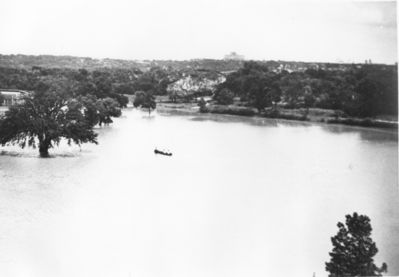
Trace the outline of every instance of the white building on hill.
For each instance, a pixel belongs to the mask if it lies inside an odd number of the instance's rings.
[[[227,60],[243,60],[246,58],[242,55],[240,55],[235,52],[231,52],[230,54],[224,56],[224,59]]]

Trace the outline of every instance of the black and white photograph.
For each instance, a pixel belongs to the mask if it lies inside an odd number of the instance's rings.
[[[326,0],[0,0],[0,277],[322,277],[399,276],[398,96],[397,1]]]

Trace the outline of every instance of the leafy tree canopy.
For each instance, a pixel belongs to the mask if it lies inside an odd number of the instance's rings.
[[[223,89],[216,91],[214,96],[213,99],[216,100],[217,103],[223,105],[228,105],[233,103],[234,95],[232,91],[231,91],[227,88],[223,88]]]
[[[156,108],[156,103],[155,98],[151,91],[143,92],[145,91],[139,91],[137,92],[136,92],[134,101],[133,103],[134,107],[142,107],[140,108],[148,109],[149,114],[152,112],[150,111]]]
[[[99,99],[92,95],[86,95],[88,96],[78,97],[79,101],[83,104],[83,112],[86,119],[88,123],[92,126],[98,124],[102,127],[102,124],[109,124],[113,122],[111,117],[117,117],[121,116],[121,110],[117,101],[113,98],[109,98]]]
[[[326,263],[326,270],[333,276],[380,276],[382,272],[387,272],[387,266],[384,262],[381,267],[377,267],[374,263],[373,257],[377,254],[378,250],[375,243],[371,238],[371,233],[372,229],[369,217],[355,213],[352,215],[346,215],[346,224],[339,222],[337,225],[339,229],[337,235],[331,238],[333,249],[329,254],[331,257],[331,261]]]
[[[97,143],[96,135],[84,115],[82,103],[75,99],[69,97],[66,93],[47,91],[38,91],[24,97],[22,103],[10,107],[10,108],[0,120],[0,145],[12,144],[16,144],[23,148],[26,146],[30,146],[34,148],[39,147],[39,152],[42,157],[47,157],[49,148],[59,144],[62,138],[66,139],[69,144],[74,143],[79,145],[86,142]]]

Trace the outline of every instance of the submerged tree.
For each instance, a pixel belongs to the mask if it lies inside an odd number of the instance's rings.
[[[79,101],[81,101],[83,105],[83,112],[86,119],[89,124],[93,127],[98,124],[101,126],[103,124],[109,124],[113,122],[112,117],[121,117],[121,110],[117,101],[113,99],[108,97],[103,99],[98,99],[92,95],[86,95],[88,96],[79,97]]]
[[[381,276],[381,273],[387,271],[387,266],[384,262],[381,267],[377,267],[374,263],[373,257],[375,256],[378,251],[375,242],[372,241],[371,236],[372,228],[370,224],[370,219],[366,216],[355,213],[352,215],[346,215],[346,226],[340,222],[337,225],[339,229],[337,235],[331,238],[333,249],[329,254],[331,257],[331,261],[326,263],[326,269],[330,274],[332,276]]]
[[[156,108],[156,104],[154,95],[149,91],[145,92],[143,91],[139,91],[137,92],[136,92],[134,101],[133,103],[134,107],[140,107],[146,109],[148,109],[149,114],[152,112],[150,111]]]
[[[22,103],[10,107],[10,108],[0,120],[0,145],[12,144],[16,144],[23,148],[26,146],[30,146],[34,148],[39,147],[39,152],[41,157],[47,157],[49,148],[59,144],[62,138],[66,139],[69,145],[73,142],[78,145],[89,142],[93,143],[97,143],[97,136],[83,114],[83,106],[81,102],[75,99],[70,98],[66,94],[47,91],[40,91],[24,97]]]
[[[114,94],[111,94],[111,97],[116,100],[118,104],[120,107],[121,108],[126,108],[129,102],[129,100],[127,96],[120,94],[116,93],[112,93]]]
[[[96,105],[98,112],[99,119],[99,123],[100,127],[103,123],[105,124],[109,124],[113,122],[111,118],[112,117],[120,117],[121,115],[121,110],[117,101],[111,98],[107,97],[108,98],[97,100]]]

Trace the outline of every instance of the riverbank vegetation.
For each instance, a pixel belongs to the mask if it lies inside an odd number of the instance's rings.
[[[48,149],[59,144],[62,138],[66,139],[69,145],[73,142],[79,145],[86,142],[97,143],[96,135],[92,129],[94,122],[91,118],[91,108],[86,108],[87,104],[71,97],[66,94],[59,91],[45,91],[38,91],[24,97],[22,102],[11,107],[0,120],[0,145],[12,144],[16,144],[23,148],[27,146],[38,148],[41,157],[49,157]]]
[[[152,113],[150,112],[156,108],[156,104],[155,97],[151,91],[143,92],[145,91],[139,91],[135,93],[134,101],[133,102],[133,106],[137,108],[138,107],[148,110],[149,115]]]
[[[351,116],[365,117],[383,114],[390,114],[397,115],[397,68],[393,66],[365,65],[359,67],[355,66],[344,71],[337,70],[333,71],[310,69],[300,72],[290,72],[285,71],[277,72],[270,71],[267,66],[254,62],[247,62],[241,69],[227,76],[226,81],[218,86],[215,93],[228,90],[242,102],[254,107],[261,111],[267,107],[274,107],[278,106],[286,108],[314,108],[340,110]]]
[[[0,68],[0,75],[2,88],[22,88],[28,92],[0,116],[0,145],[15,144],[23,148],[27,146],[38,148],[41,157],[49,157],[49,149],[59,144],[62,139],[66,140],[68,144],[74,143],[79,145],[88,142],[97,143],[96,134],[93,130],[94,125],[112,124],[112,118],[121,116],[121,108],[126,106],[128,102],[127,97],[113,91],[105,74],[80,70],[76,71],[66,70],[57,70],[33,69],[29,71],[16,69]]]
[[[228,75],[225,82],[218,85],[215,90],[213,99],[206,104],[202,99],[199,103],[201,112],[237,114],[238,115],[257,115],[266,117],[299,120],[304,120],[371,127],[397,128],[397,105],[398,101],[397,74],[397,66],[366,65],[349,67],[345,71],[339,70],[330,71],[319,69],[307,69],[302,72],[290,72],[286,71],[276,72],[270,71],[268,67],[263,64],[255,62],[246,62],[239,70]]]
[[[361,64],[337,64],[270,61],[263,62],[247,61],[202,60],[182,61],[142,61],[98,60],[86,58],[41,56],[2,56],[1,58],[7,67],[0,67],[0,88],[17,89],[32,91],[40,90],[43,82],[63,84],[72,96],[86,102],[94,102],[87,107],[95,106],[98,111],[103,110],[102,105],[112,106],[111,99],[117,102],[119,108],[127,107],[129,101],[136,107],[141,107],[150,111],[156,107],[154,100],[162,98],[162,102],[184,105],[198,104],[200,112],[219,113],[312,121],[353,125],[397,128],[398,103],[397,65]],[[112,122],[111,116],[118,116],[116,112],[93,121],[100,124]],[[148,94],[148,101],[143,101]]]

